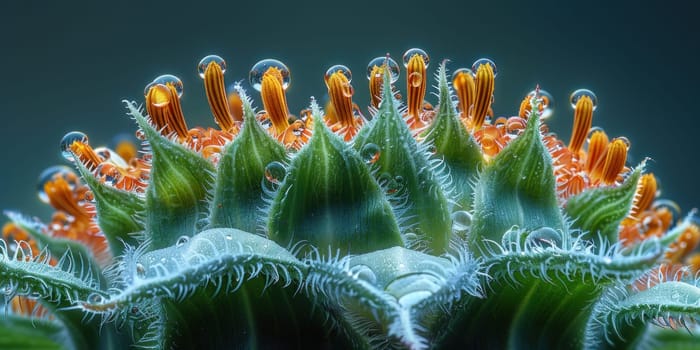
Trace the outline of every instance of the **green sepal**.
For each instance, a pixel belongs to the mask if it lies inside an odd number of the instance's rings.
[[[80,162],[76,162],[76,166],[86,184],[88,185],[94,196],[97,214],[96,218],[101,231],[105,236],[109,245],[112,256],[117,256],[122,255],[125,245],[137,246],[136,233],[143,231],[144,227],[138,217],[144,213],[145,205],[143,198],[133,193],[125,191],[106,185],[101,182]]]
[[[401,213],[402,233],[410,233],[417,237],[419,246],[426,246],[432,254],[439,255],[446,251],[451,233],[451,223],[449,209],[443,186],[433,169],[433,165],[428,159],[426,146],[417,142],[398,109],[398,103],[393,96],[388,74],[384,74],[383,100],[378,111],[371,122],[362,129],[354,139],[354,146],[359,151],[371,144],[379,146],[379,156],[373,165],[380,182],[388,180],[390,189],[399,200],[397,211]]]
[[[146,193],[146,237],[150,242],[151,249],[156,249],[174,245],[180,236],[191,236],[202,229],[200,220],[207,214],[208,208],[205,201],[213,180],[214,168],[211,163],[196,153],[160,134],[140,112],[133,103],[128,103],[129,114],[135,119],[149,143],[152,153],[150,180]]]
[[[640,291],[621,286],[614,289],[610,288],[597,304],[586,327],[587,349],[607,348],[621,348],[624,344],[639,343],[645,336],[643,329],[645,323],[651,322],[660,326],[669,328],[690,327],[700,322],[700,288],[693,284],[680,281],[666,281]]]
[[[314,133],[308,144],[296,154],[287,170],[287,175],[278,190],[269,210],[268,235],[275,241],[283,245],[290,245],[303,241],[311,244],[323,252],[340,250],[342,254],[355,254],[404,245],[390,205],[358,153],[325,126],[319,108],[314,104]]]
[[[259,208],[265,207],[262,184],[266,167],[270,162],[286,160],[285,148],[270,136],[260,125],[255,118],[254,113],[245,94],[240,90],[245,120],[241,131],[234,141],[226,146],[222,152],[218,167],[213,201],[211,203],[209,222],[208,227],[214,228],[219,227],[235,228],[249,232],[256,232],[260,223],[257,219],[260,215]]]
[[[568,216],[575,219],[572,223],[572,227],[577,228],[585,233],[584,238],[595,242],[596,246],[618,242],[618,227],[620,223],[630,212],[638,184],[644,165],[640,165],[633,171],[621,185],[614,187],[601,187],[588,190],[570,198],[566,204],[565,211]]]
[[[437,157],[441,158],[448,170],[451,177],[452,187],[458,190],[453,193],[453,198],[457,205],[458,210],[471,210],[473,198],[473,182],[476,178],[478,169],[482,166],[483,158],[480,147],[469,133],[459,118],[452,100],[451,90],[447,81],[445,64],[443,62],[438,72],[439,86],[439,108],[436,116],[425,136],[425,143],[433,145]]]
[[[468,239],[471,250],[478,254],[488,254],[488,244],[485,240],[500,242],[503,235],[510,228],[515,225],[524,230],[531,231],[544,226],[567,233],[559,208],[555,190],[556,181],[554,176],[551,157],[541,139],[539,113],[535,112],[531,116],[523,133],[505,147],[481,173],[476,185],[472,226]],[[537,111],[536,106],[532,111]]]

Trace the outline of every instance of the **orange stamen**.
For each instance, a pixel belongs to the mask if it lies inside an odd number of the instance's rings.
[[[61,177],[56,177],[51,181],[47,181],[44,185],[44,190],[49,200],[49,203],[56,209],[67,213],[75,217],[77,219],[89,219],[89,215],[85,209],[79,205],[77,200],[67,181]]]
[[[601,159],[596,166],[593,173],[594,176],[604,183],[609,185],[615,182],[619,174],[624,168],[627,156],[627,144],[620,139],[615,139],[606,147],[605,156],[605,160]]]
[[[574,122],[569,148],[572,152],[577,153],[580,151],[586,139],[587,134],[588,134],[592,124],[593,102],[589,96],[583,96],[577,101],[574,116]]]
[[[609,142],[608,137],[604,131],[595,131],[592,135],[589,142],[588,151],[588,156],[586,162],[585,168],[588,173],[593,174],[596,165],[604,154]]]
[[[231,113],[230,102],[226,95],[223,74],[222,70],[218,63],[211,61],[208,65],[205,71],[204,80],[205,88],[208,101],[216,122],[223,131],[235,133],[237,132],[237,128],[234,122],[234,118]]]
[[[273,131],[274,135],[280,135],[289,127],[288,116],[289,114],[284,90],[282,86],[283,82],[283,78],[279,69],[275,67],[270,67],[263,75],[261,87],[261,95],[264,107],[271,122],[273,127]]]
[[[372,69],[370,75],[369,82],[369,86],[370,98],[371,106],[375,108],[379,108],[379,104],[381,100],[381,92],[383,81],[383,75],[385,71],[384,67],[374,65]]]
[[[103,159],[97,155],[92,147],[85,143],[79,141],[75,141],[70,145],[70,149],[73,153],[83,164],[89,168],[95,167],[101,163]]]
[[[481,64],[478,68],[476,73],[475,90],[476,91],[473,109],[472,120],[472,128],[475,130],[481,128],[490,107],[493,95],[495,77],[493,69],[490,64]]]
[[[329,76],[327,83],[330,100],[330,104],[332,104],[334,112],[341,129],[345,129],[345,138],[347,142],[355,135],[358,123],[356,122],[353,110],[353,105],[352,98],[353,90],[346,76],[340,71],[338,71]]]
[[[464,71],[458,73],[454,78],[453,85],[458,97],[458,107],[461,113],[461,117],[463,121],[467,120],[470,114],[470,109],[472,106],[476,97],[474,77],[468,72]]]
[[[414,129],[422,128],[424,124],[421,118],[422,107],[426,92],[426,85],[427,81],[426,76],[426,65],[423,57],[419,54],[414,54],[409,60],[407,66],[407,102],[409,119],[407,124]]]
[[[146,97],[146,107],[151,120],[158,129],[165,135],[176,133],[181,140],[187,137],[187,127],[177,92],[174,86],[170,84],[165,85],[157,84],[150,88]]]
[[[630,216],[638,218],[640,214],[648,209],[651,205],[653,201],[656,196],[657,188],[657,183],[655,178],[653,174],[649,173],[642,176],[639,181],[635,197],[634,202]]]

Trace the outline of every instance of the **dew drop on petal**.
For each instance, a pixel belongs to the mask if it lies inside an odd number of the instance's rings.
[[[374,67],[382,67],[386,63],[387,67],[391,74],[390,79],[391,77],[391,83],[395,83],[399,79],[400,73],[400,68],[398,64],[391,57],[385,56],[381,56],[375,58],[369,62],[367,70],[367,78],[370,79],[373,77],[371,75]]]
[[[422,74],[418,72],[414,72],[409,75],[408,80],[409,84],[413,87],[419,87],[421,84],[423,80]]]
[[[362,158],[366,164],[372,164],[376,162],[379,158],[381,151],[380,147],[373,143],[366,143],[361,149],[360,153]]]
[[[252,87],[258,91],[261,91],[262,87],[262,80],[265,73],[271,68],[275,68],[279,70],[281,74],[282,78],[282,87],[286,90],[289,86],[291,82],[291,78],[290,71],[286,65],[280,61],[275,59],[263,59],[255,64],[251,69],[249,73],[249,81]]]
[[[206,70],[210,63],[213,62],[220,66],[223,74],[226,70],[226,63],[224,59],[217,55],[208,55],[201,59],[197,67],[199,76],[203,79],[205,75]]]
[[[184,90],[184,86],[181,80],[177,77],[173,75],[169,74],[165,74],[158,77],[154,79],[153,84],[158,84],[167,86],[168,85],[172,85],[175,89],[177,93],[178,97],[182,97]]]
[[[410,60],[414,55],[418,55],[422,57],[426,67],[426,69],[429,65],[430,59],[427,53],[423,50],[419,48],[413,48],[406,51],[403,56],[403,61],[404,67],[408,67],[408,64]]]
[[[490,65],[493,71],[494,77],[496,77],[498,73],[497,67],[493,61],[487,58],[480,58],[474,62],[471,69],[473,72],[477,72],[478,68],[483,65],[486,64]]]
[[[182,235],[184,236],[180,236],[176,242],[176,247],[181,247],[189,242],[189,236],[188,236]]]
[[[233,240],[233,236],[230,234],[226,234],[225,237],[226,240]]]
[[[277,161],[274,161],[269,163],[266,167],[264,172],[266,180],[273,184],[277,184],[281,183],[284,179],[286,175],[286,170],[283,164]]]
[[[71,149],[72,143],[79,142],[84,144],[88,144],[88,137],[83,133],[79,131],[71,131],[63,136],[60,142],[60,148],[62,156],[67,160],[73,162],[75,161]]]
[[[470,213],[466,211],[456,211],[451,214],[452,220],[452,227],[453,231],[463,231],[468,230],[471,225],[472,217]]]
[[[585,89],[579,89],[575,91],[570,95],[570,102],[571,106],[575,109],[576,105],[580,98],[584,96],[588,96],[592,100],[593,106],[593,110],[596,110],[598,101],[596,96],[591,90]]]
[[[54,180],[59,177],[65,177],[65,175],[71,175],[76,176],[74,171],[70,168],[66,166],[53,166],[44,170],[39,177],[37,189],[38,191],[38,196],[41,201],[48,204],[50,203],[49,198],[44,189],[46,184],[47,183]]]
[[[343,65],[334,65],[327,70],[324,77],[325,81],[328,81],[331,75],[337,72],[340,72],[347,78],[348,82],[352,82],[352,74],[349,68]]]

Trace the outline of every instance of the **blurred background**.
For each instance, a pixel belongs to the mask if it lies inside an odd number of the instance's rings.
[[[528,2],[488,1],[449,3],[435,1],[371,2],[285,1],[277,3],[260,1],[182,4],[176,1],[158,2],[115,1],[67,2],[9,0],[0,4],[0,118],[4,135],[0,140],[0,208],[46,217],[51,211],[37,199],[37,178],[44,167],[66,163],[60,155],[59,141],[67,131],[78,130],[88,133],[92,146],[108,145],[118,133],[134,134],[135,124],[126,116],[122,99],[143,101],[143,87],[160,73],[176,74],[186,84],[182,104],[189,125],[214,126],[196,66],[202,56],[214,53],[227,59],[227,83],[245,79],[251,66],[262,58],[278,58],[287,64],[293,75],[288,97],[293,114],[308,105],[309,96],[324,97],[323,73],[333,64],[346,64],[353,72],[357,103],[367,106],[366,67],[370,59],[389,53],[399,62],[405,50],[417,46],[430,53],[432,72],[443,58],[451,59],[448,68],[470,67],[477,58],[491,57],[498,66],[494,109],[497,115],[515,115],[522,97],[538,84],[555,97],[555,113],[549,127],[568,142],[572,116],[568,94],[582,86],[596,92],[599,102],[593,124],[604,128],[611,137],[626,135],[632,142],[629,161],[633,165],[651,156],[650,168],[660,179],[663,196],[674,200],[686,210],[700,205],[697,149],[698,127],[697,88],[700,76],[697,10],[691,1],[585,2],[544,1]],[[260,107],[258,94],[250,90]]]

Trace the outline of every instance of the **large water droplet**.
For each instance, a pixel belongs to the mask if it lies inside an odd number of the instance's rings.
[[[220,66],[223,74],[226,70],[226,63],[224,59],[217,55],[208,55],[201,59],[198,65],[198,72],[200,77],[204,79],[206,70],[210,63],[213,62]]]
[[[361,149],[361,156],[365,163],[369,164],[373,164],[379,159],[381,151],[380,147],[378,145],[371,143],[366,143]]]
[[[185,235],[181,236],[180,236],[176,242],[176,247],[181,247],[189,242],[190,239],[189,236],[183,236]]]
[[[97,293],[90,293],[87,298],[87,302],[93,304],[98,304],[103,302],[104,301],[104,297],[101,295]]]
[[[391,79],[391,83],[395,83],[399,78],[400,74],[400,68],[398,64],[391,57],[385,56],[381,56],[375,58],[369,62],[367,70],[367,76],[369,80],[373,78],[371,75],[374,67],[382,67],[386,63],[388,69],[391,74],[390,79]]]
[[[275,68],[279,70],[282,77],[282,85],[283,89],[287,89],[291,82],[291,77],[290,72],[287,66],[278,60],[272,59],[263,59],[255,64],[251,69],[249,76],[249,81],[252,87],[258,91],[261,91],[262,87],[262,83],[263,75],[271,68]]]
[[[79,142],[84,144],[88,144],[88,139],[87,135],[79,131],[71,131],[63,136],[60,142],[60,149],[63,157],[67,160],[73,162],[75,161],[73,154],[71,150],[71,146],[76,142]]]
[[[182,97],[184,90],[184,86],[181,80],[177,77],[173,75],[169,74],[165,74],[158,77],[153,80],[152,84],[158,84],[167,86],[168,85],[172,85],[175,89],[177,93],[178,97]],[[147,88],[150,88],[151,83]],[[146,89],[146,94],[148,92]]]
[[[408,67],[409,60],[415,55],[418,55],[423,58],[426,68],[428,67],[430,60],[430,59],[427,53],[423,50],[419,48],[413,48],[406,51],[403,56],[403,61],[404,67]]]
[[[497,67],[493,61],[487,58],[480,58],[473,63],[472,68],[471,70],[476,73],[477,71],[480,66],[486,64],[490,65],[493,71],[494,77],[496,77],[498,73]]]
[[[539,101],[542,109],[540,113],[541,113],[540,119],[546,119],[550,118],[553,114],[554,108],[554,103],[552,95],[546,91],[542,89],[537,89],[539,90],[534,90],[528,93],[528,98],[536,97]]]
[[[44,190],[46,183],[54,180],[59,177],[66,178],[66,175],[76,176],[73,170],[66,166],[53,166],[48,168],[41,173],[39,177],[37,189],[38,191],[38,196],[41,201],[48,204],[50,203],[49,198]]]
[[[472,217],[470,213],[466,211],[456,211],[452,213],[452,227],[453,231],[465,231],[469,229],[472,221]]]
[[[597,107],[597,103],[598,103],[596,95],[591,91],[587,89],[579,89],[575,91],[570,95],[570,102],[571,106],[575,109],[577,102],[584,96],[588,96],[592,101],[593,105],[593,109],[594,111]]]
[[[349,68],[343,65],[334,65],[327,70],[324,77],[325,81],[327,82],[328,80],[334,73],[339,72],[345,76],[349,82],[353,81],[352,80],[352,74]]]
[[[268,164],[265,169],[265,176],[266,180],[273,184],[277,184],[281,183],[284,179],[286,175],[286,170],[283,164],[277,161],[273,161]]]
[[[526,246],[531,248],[537,246],[544,248],[557,247],[561,247],[562,243],[562,237],[560,233],[552,228],[548,227],[542,227],[533,231],[527,236],[526,241]]]

